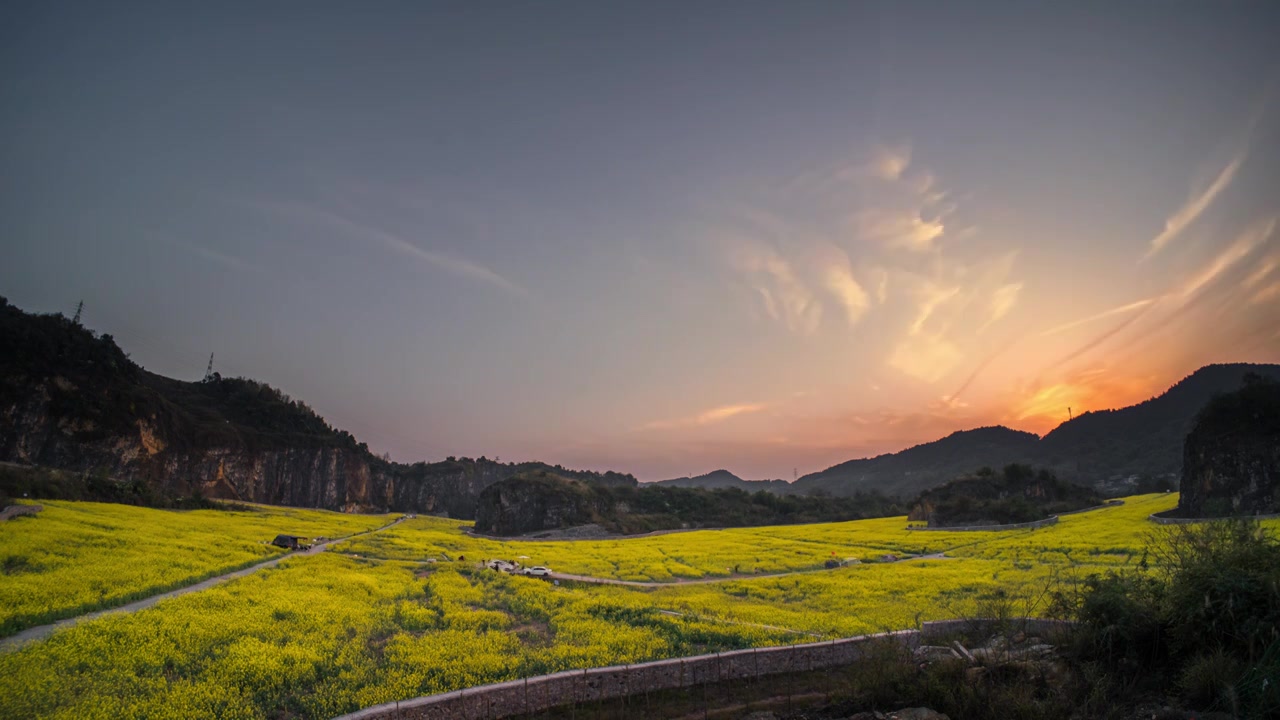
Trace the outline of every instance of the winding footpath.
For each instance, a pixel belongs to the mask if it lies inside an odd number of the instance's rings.
[[[828,572],[836,568],[827,568],[823,567],[777,573],[761,574],[741,574],[728,576],[696,578],[679,578],[669,581],[658,582],[654,581],[631,581],[600,577],[553,572],[543,577],[548,579],[606,585],[614,585],[650,589],[685,585],[708,584],[747,580],[778,578],[811,573]],[[943,551],[931,554],[903,557],[889,562],[895,563],[922,560],[934,560],[949,559]]]
[[[113,613],[131,613],[151,607],[161,601],[214,587],[222,583],[249,575],[258,571],[276,566],[282,561],[292,557],[315,554],[324,551],[328,545],[384,531],[405,520],[403,516],[385,525],[374,529],[343,537],[330,539],[317,544],[306,550],[291,552],[271,558],[245,568],[206,579],[184,587],[150,596],[118,606],[86,613],[44,625],[32,627],[10,636],[0,639],[0,652],[11,652],[32,641],[45,639],[57,630]]]

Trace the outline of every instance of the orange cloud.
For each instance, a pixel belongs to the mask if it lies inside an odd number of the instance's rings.
[[[741,403],[715,407],[688,417],[655,421],[646,424],[639,429],[646,430],[656,430],[709,425],[720,422],[739,415],[758,412],[767,408],[767,404],[759,403]]]
[[[1021,428],[1043,434],[1068,419],[1070,415],[1079,416],[1085,412],[1121,408],[1149,398],[1156,388],[1151,377],[1121,377],[1103,369],[1093,369],[1071,374],[1055,382],[1036,386],[1027,390],[1020,399],[1016,399],[1008,419]]]

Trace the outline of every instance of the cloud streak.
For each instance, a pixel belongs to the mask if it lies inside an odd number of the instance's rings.
[[[260,266],[231,255],[202,246],[184,242],[176,242],[174,243],[198,256],[232,270],[254,274],[260,274],[265,273],[265,269]]]
[[[1133,315],[1064,356],[1051,367],[1056,368],[1083,356],[1149,315],[1159,318],[1159,322],[1139,329],[1125,341],[1130,346],[1167,327],[1187,311],[1209,295],[1208,290],[1221,277],[1249,255],[1272,235],[1277,226],[1277,218],[1269,218],[1254,223],[1239,234],[1235,240],[1198,271],[1157,297],[1117,308],[1076,323],[1077,324],[1127,311],[1134,311]]]
[[[1062,324],[1045,331],[1039,334],[1043,337],[1054,335],[1106,318],[1131,312],[1148,306],[1155,302],[1157,298],[1149,298],[1109,309],[1096,314]]]
[[[1023,283],[1018,282],[1003,285],[996,289],[990,298],[988,308],[989,316],[985,323],[979,328],[978,333],[983,331],[1006,316],[1016,305]]]
[[[673,419],[654,421],[641,426],[640,430],[662,430],[704,426],[722,422],[736,416],[760,412],[769,406],[763,403],[738,403],[711,408],[691,416]]]
[[[745,240],[732,241],[731,262],[735,268],[745,276],[748,283],[760,296],[767,314],[772,318],[783,322],[791,330],[799,334],[811,334],[816,331],[821,321],[823,308],[821,303],[788,261],[774,249],[764,244]]]
[[[855,326],[867,312],[871,304],[868,294],[855,278],[847,255],[837,248],[831,247],[815,260],[819,265],[823,283],[826,288],[844,308],[847,321],[850,326]]]
[[[423,248],[396,234],[365,224],[359,223],[327,210],[310,207],[288,206],[278,208],[288,214],[316,224],[321,224],[376,243],[387,249],[409,258],[425,262],[450,274],[491,286],[517,297],[530,297],[526,289],[484,266],[469,260]]]
[[[1144,261],[1156,255],[1204,213],[1214,201],[1231,183],[1246,158],[1242,152],[1232,159],[1218,174],[1211,184],[1196,195],[1188,199],[1186,203],[1167,219],[1163,230],[1150,241],[1148,252],[1142,257]]]
[[[918,208],[910,209],[872,208],[859,213],[856,218],[857,231],[861,236],[884,243],[891,248],[903,249],[914,252],[926,252],[934,248],[935,241],[945,233],[945,227],[940,218],[925,220]]]

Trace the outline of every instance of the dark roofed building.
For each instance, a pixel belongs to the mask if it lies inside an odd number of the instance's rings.
[[[283,534],[279,534],[270,544],[291,550],[296,550],[300,548],[305,547],[305,543],[301,542],[304,538],[297,536]]]

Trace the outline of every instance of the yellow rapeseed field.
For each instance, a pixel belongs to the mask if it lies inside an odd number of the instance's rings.
[[[327,717],[376,703],[546,672],[786,641],[786,634],[753,627],[703,621],[660,613],[644,594],[617,588],[561,588],[541,581],[451,565],[424,569],[399,561],[367,561],[326,553],[287,559],[281,565],[208,590],[167,600],[144,612],[111,615],[55,633],[51,638],[0,656],[0,717],[73,719]]]
[[[281,533],[305,536],[341,537],[387,524],[396,516],[363,515],[256,505],[252,511],[193,510],[173,511],[105,503],[44,501],[42,513],[0,523],[0,635],[177,588],[284,553],[265,543]]]
[[[1091,573],[1138,564],[1159,529],[1145,518],[1177,503],[1176,494],[1129,497],[1125,505],[1062,518],[1060,524],[1031,531],[956,533],[906,531],[904,517],[817,525],[678,533],[630,539],[570,542],[497,541],[468,536],[459,521],[419,518],[343,544],[338,552],[286,559],[279,567],[161,603],[152,609],[87,621],[0,657],[0,718],[208,718],[327,717],[369,705],[545,672],[911,627],[924,620],[999,612],[1044,613],[1046,593]],[[565,572],[663,582],[652,589],[567,583],[562,586],[477,568],[484,558],[522,556]],[[870,561],[831,570],[811,571],[833,555]],[[881,556],[941,552],[946,557],[877,563]],[[81,523],[113,511],[106,506],[85,507]],[[779,577],[749,577],[750,572],[807,571]],[[683,583],[681,579],[723,577],[712,583]]]
[[[464,556],[475,560],[493,558],[517,560],[525,565],[548,565],[558,572],[633,581],[665,582],[681,579],[713,578],[819,569],[830,559],[872,561],[888,554],[900,555],[941,552],[995,537],[995,533],[946,533],[906,531],[904,518],[887,518],[839,523],[679,532],[624,539],[558,541],[498,540],[472,536],[463,531],[468,522],[422,516],[405,522],[388,531],[338,544],[333,549],[358,555],[418,561]]]

